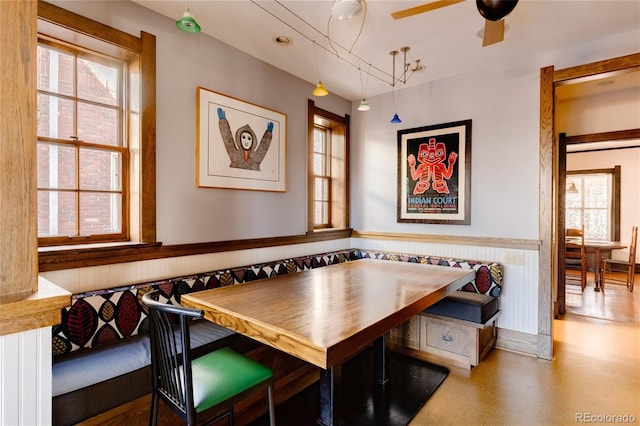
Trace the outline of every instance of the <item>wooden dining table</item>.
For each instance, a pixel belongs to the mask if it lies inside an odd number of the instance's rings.
[[[595,241],[585,240],[585,248],[587,255],[592,252],[594,253],[594,281],[595,279],[594,291],[599,292],[602,287],[600,272],[603,257],[610,258],[612,250],[623,249],[627,247],[619,241]]]
[[[320,367],[320,394],[318,423],[322,425],[334,425],[339,423],[336,408],[336,393],[340,390],[341,364],[373,343],[373,375],[375,382],[384,385],[390,380],[388,360],[389,331],[472,280],[476,274],[474,270],[385,260],[362,259],[313,269],[302,272],[182,295],[181,301],[183,305],[203,310],[206,319]]]
[[[600,271],[603,257],[610,258],[612,250],[623,249],[627,247],[627,246],[618,241],[585,240],[584,243],[588,258],[590,253],[593,253],[594,286],[594,291],[599,292],[601,288],[601,282]],[[579,238],[573,237],[566,237],[565,244],[568,246],[577,247],[581,244]]]

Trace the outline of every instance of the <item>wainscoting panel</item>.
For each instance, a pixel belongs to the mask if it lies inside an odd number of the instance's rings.
[[[0,336],[0,425],[50,425],[52,412],[51,403],[51,327],[47,327],[28,331]]]
[[[351,247],[349,238],[309,243],[203,254],[107,265],[54,271],[42,272],[41,276],[72,293],[79,293],[88,291],[182,276],[238,266],[260,263],[286,258],[345,249]]]

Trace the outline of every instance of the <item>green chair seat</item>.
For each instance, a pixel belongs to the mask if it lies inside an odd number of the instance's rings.
[[[160,401],[164,401],[188,426],[215,423],[226,418],[228,425],[233,425],[233,405],[255,392],[266,390],[270,426],[275,426],[275,412],[273,392],[273,370],[226,347],[206,354],[194,359],[191,352],[190,325],[191,319],[201,319],[205,315],[202,310],[158,302],[159,290],[143,294],[142,302],[148,309],[151,349],[153,388],[149,418],[149,425],[157,425]],[[179,333],[173,331],[177,322]]]
[[[272,370],[236,352],[229,348],[225,347],[192,360],[193,391],[195,407],[197,414],[259,384],[274,377]]]

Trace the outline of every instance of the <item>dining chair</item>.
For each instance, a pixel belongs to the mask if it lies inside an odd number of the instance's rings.
[[[566,237],[565,250],[565,270],[567,279],[569,275],[574,275],[573,272],[570,274],[566,272],[570,271],[578,271],[581,289],[583,292],[586,286],[587,270],[587,260],[584,239],[584,226],[581,228],[567,228],[565,233]]]
[[[254,392],[267,390],[268,406],[270,425],[275,426],[273,387],[273,371],[265,366],[250,359],[226,347],[208,353],[194,359],[191,355],[189,324],[192,319],[202,318],[204,314],[202,310],[158,302],[158,290],[143,295],[142,302],[148,309],[148,317],[150,321],[150,331],[152,376],[152,401],[149,422],[152,426],[157,424],[159,401],[164,401],[188,426],[204,422],[213,423],[227,417],[229,425],[233,425],[233,405]]]
[[[600,273],[601,281],[601,287],[604,291],[604,285],[607,280],[611,283],[626,285],[627,289],[631,292],[633,291],[635,277],[636,255],[637,241],[638,227],[633,225],[632,230],[630,244],[629,257],[627,261],[623,260],[618,260],[603,258],[601,262],[601,269]],[[611,274],[613,267],[616,267],[624,272],[625,276],[625,280],[618,279],[606,274]]]

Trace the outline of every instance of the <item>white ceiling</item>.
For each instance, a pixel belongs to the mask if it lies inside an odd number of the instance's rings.
[[[389,13],[424,3],[420,1],[386,0],[367,0],[366,17],[361,35],[354,44],[362,21],[359,17],[349,21],[329,20],[333,0],[266,0],[262,1],[240,0],[213,1],[207,0],[191,0],[189,9],[202,28],[202,32],[313,84],[321,79],[329,91],[350,100],[362,99],[364,85],[366,97],[391,92],[392,57],[388,52],[409,46],[408,61],[419,59],[426,68],[412,75],[406,83],[408,87],[490,66],[516,61],[522,57],[553,49],[580,44],[608,36],[636,30],[640,27],[640,0],[521,0],[506,20],[508,28],[503,42],[483,48],[479,33],[485,23],[472,0],[400,20],[394,20]],[[187,8],[188,0],[132,0],[172,19],[178,19]],[[276,36],[286,36],[293,41],[287,46],[278,45],[273,40]],[[341,60],[329,52],[332,48],[326,41],[327,29]],[[396,78],[402,70],[402,53],[397,58]],[[371,72],[370,78],[358,69]]]

